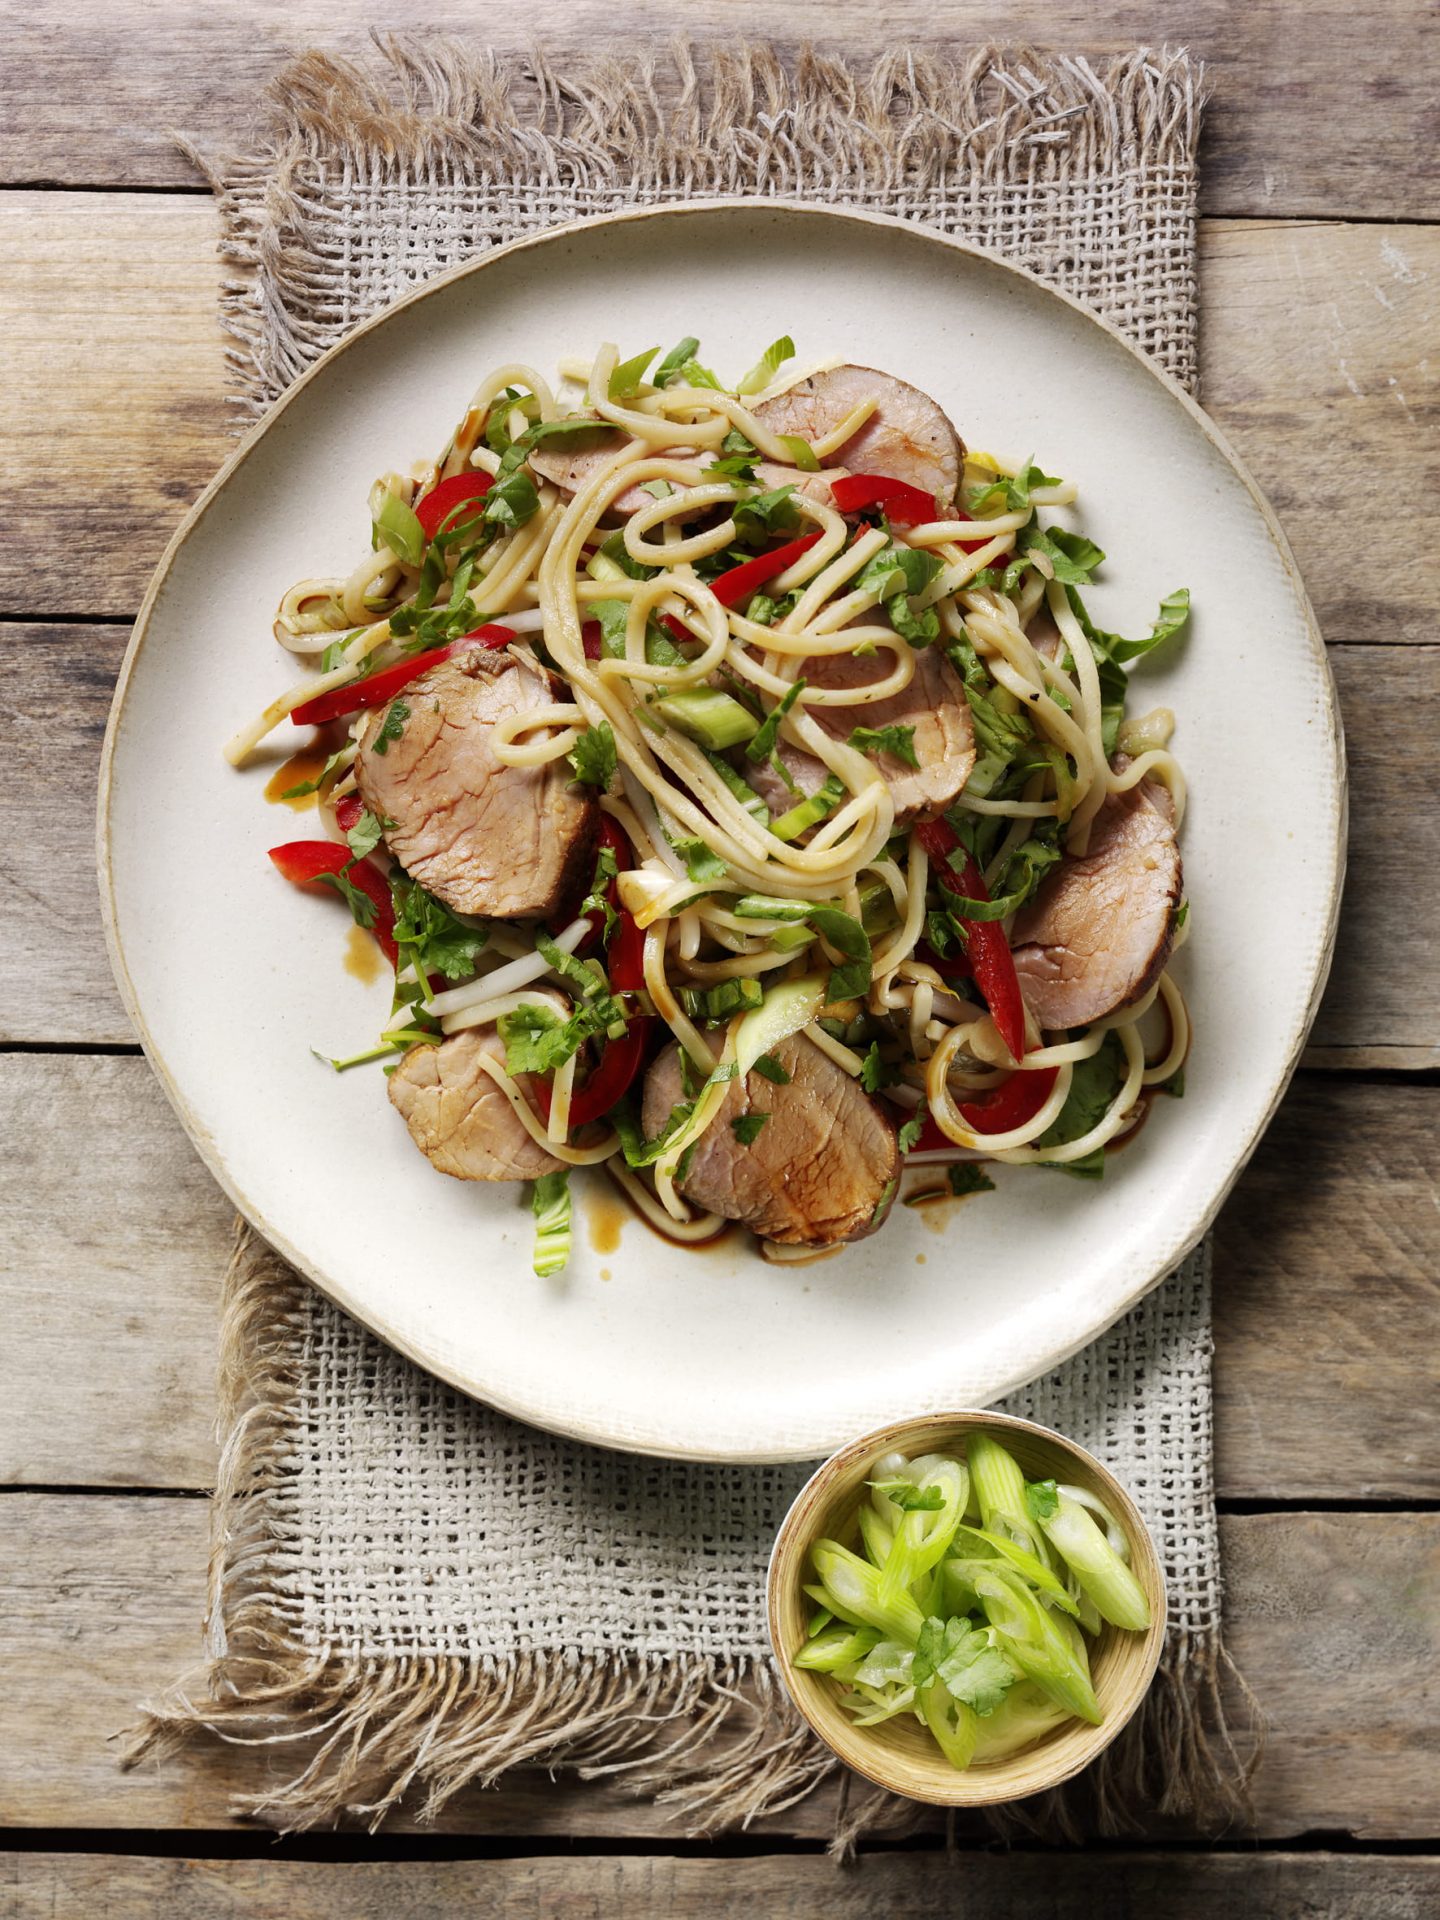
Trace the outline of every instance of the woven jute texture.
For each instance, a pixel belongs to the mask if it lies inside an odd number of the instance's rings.
[[[526,1429],[444,1388],[334,1309],[242,1231],[227,1286],[222,1373],[223,1462],[216,1504],[207,1664],[149,1714],[144,1749],[200,1726],[296,1755],[246,1807],[284,1827],[406,1805],[431,1813],[461,1786],[536,1762],[610,1775],[667,1803],[690,1831],[720,1830],[793,1803],[834,1767],[779,1694],[768,1656],[762,1591],[770,1542],[807,1469],[695,1467],[593,1450]],[[1087,300],[1189,385],[1195,377],[1194,228],[1199,76],[1183,56],[1136,55],[1108,63],[987,49],[963,64],[892,55],[866,73],[805,53],[787,67],[763,47],[697,59],[674,47],[644,66],[497,58],[468,47],[385,45],[367,71],[310,54],[278,79],[265,132],[246,155],[203,162],[222,199],[227,256],[244,271],[225,290],[237,403],[257,416],[313,358],[395,295],[478,252],[562,220],[655,200],[742,193],[871,207],[988,245]],[[1154,1806],[1209,1821],[1240,1809],[1244,1782],[1219,1713],[1220,1581],[1212,1488],[1208,1261],[1202,1251],[1089,1350],[1006,1403],[1085,1442],[1121,1475],[1148,1516],[1168,1570],[1172,1613],[1162,1672],[1144,1711],[1077,1788],[1024,1812],[1038,1832],[1116,1831]],[[878,1822],[894,1830],[897,1806],[858,1796],[836,1816],[839,1846]]]

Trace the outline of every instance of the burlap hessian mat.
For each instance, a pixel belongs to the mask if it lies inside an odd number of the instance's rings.
[[[598,1451],[528,1430],[444,1388],[343,1316],[242,1231],[225,1289],[220,1465],[205,1665],[152,1708],[134,1751],[151,1751],[197,1728],[268,1747],[269,1781],[243,1809],[287,1829],[354,1814],[377,1823],[397,1803],[430,1815],[464,1785],[537,1764],[611,1777],[669,1806],[686,1832],[720,1832],[796,1802],[836,1766],[787,1706],[767,1656],[763,1578],[772,1537],[807,1469],[685,1466]],[[1195,382],[1195,159],[1201,80],[1184,56],[1138,54],[1102,62],[985,49],[963,62],[893,53],[866,70],[805,53],[786,65],[763,46],[698,56],[674,47],[644,63],[499,57],[467,44],[385,44],[364,71],[314,53],[290,65],[272,87],[264,129],[244,154],[202,161],[222,206],[234,399],[256,417],[314,357],[399,293],[480,251],[557,222],[646,201],[726,194],[773,195],[878,209],[986,244],[1091,303],[1187,385]],[[1111,1464],[1145,1509],[1167,1566],[1172,1610],[1162,1670],[1145,1708],[1099,1764],[1063,1795],[1023,1810],[1032,1830],[1058,1836],[1138,1827],[1152,1808],[1211,1825],[1243,1814],[1245,1775],[1219,1710],[1221,1586],[1213,1499],[1208,1258],[1202,1250],[1102,1340],[1006,1404],[1077,1437]],[[877,1822],[894,1831],[898,1807],[857,1791],[837,1818],[840,1848]]]

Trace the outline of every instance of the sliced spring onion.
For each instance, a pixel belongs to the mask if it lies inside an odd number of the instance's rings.
[[[975,1433],[967,1443],[967,1455],[983,1526],[992,1533],[1004,1533],[1048,1566],[1052,1560],[1038,1525],[1029,1517],[1024,1476],[1010,1452],[988,1435]]]
[[[762,798],[720,754],[706,751],[706,760],[744,810],[760,823],[769,825],[769,810]]]
[[[818,1579],[803,1588],[819,1607],[795,1663],[831,1677],[843,1690],[838,1700],[861,1728],[913,1714],[956,1769],[1017,1752],[1074,1717],[1101,1723],[1083,1632],[1109,1625],[1138,1631],[1149,1618],[1123,1584],[1134,1578],[1087,1509],[1092,1497],[1044,1480],[1027,1486],[1018,1464],[995,1437],[970,1435],[964,1455],[932,1454],[913,1459],[892,1451],[875,1462],[851,1524],[860,1552],[838,1539],[821,1539],[810,1552]],[[1025,1544],[1031,1531],[1047,1553],[1060,1542],[1043,1540],[1040,1525],[1069,1541],[1093,1586],[1097,1568],[1109,1607],[1103,1618],[1071,1561],[1056,1553],[1053,1565]],[[1113,1592],[1104,1582],[1113,1571],[1096,1545],[1119,1566],[1124,1579]],[[967,1516],[976,1506],[986,1524],[975,1526]]]
[[[795,1657],[795,1664],[807,1670],[822,1672],[834,1672],[840,1667],[859,1661],[878,1643],[881,1637],[877,1629],[870,1627],[851,1628],[845,1625],[827,1627],[811,1638]]]
[[[813,448],[806,439],[798,435],[779,435],[780,439],[797,469],[808,472],[819,472],[820,464]]]
[[[1043,1605],[1020,1573],[997,1563],[994,1569],[976,1572],[973,1584],[1002,1649],[1025,1675],[1072,1712],[1095,1726],[1102,1720],[1078,1628],[1066,1633],[1067,1621]]]
[[[943,1683],[937,1679],[920,1689],[918,1697],[924,1720],[949,1761],[958,1771],[967,1769],[974,1757],[982,1723],[972,1708],[953,1698]]]
[[[534,1272],[540,1277],[548,1277],[562,1270],[568,1261],[571,1249],[571,1205],[568,1168],[538,1176],[533,1185],[532,1206],[536,1222],[533,1261]]]
[[[1046,1593],[1057,1606],[1072,1614],[1076,1612],[1076,1604],[1052,1571],[1035,1556],[1003,1534],[963,1525],[957,1529],[956,1558],[973,1557],[973,1543],[981,1543],[988,1552],[978,1557],[994,1557],[1004,1560],[1040,1591]]]
[[[825,1603],[841,1617],[847,1615],[876,1628],[887,1637],[907,1640],[913,1646],[925,1621],[918,1606],[907,1592],[886,1603],[880,1596],[880,1570],[833,1540],[820,1540],[812,1548],[811,1559],[827,1597]]]
[[[412,509],[387,487],[377,487],[372,497],[372,518],[378,541],[389,548],[405,565],[420,567],[424,554],[426,540],[420,521]]]
[[[809,919],[814,903],[773,896],[748,894],[740,896],[732,903],[731,910],[737,918],[777,922],[781,924],[796,924]]]
[[[786,361],[794,357],[796,349],[793,340],[787,335],[783,335],[769,345],[758,362],[742,377],[735,390],[740,397],[760,392],[770,384],[779,367]]]
[[[1103,1619],[1126,1630],[1142,1631],[1150,1627],[1150,1605],[1140,1584],[1124,1561],[1115,1553],[1090,1514],[1066,1494],[1060,1492],[1056,1514],[1040,1522],[1049,1541],[1075,1575],[1083,1591]]]
[[[779,839],[788,843],[829,816],[846,796],[847,789],[837,776],[829,775],[819,790],[772,822],[770,831]]]
[[[725,980],[712,987],[701,989],[682,989],[681,998],[685,1011],[692,1019],[713,1022],[725,1020],[737,1013],[757,1008],[763,1003],[763,989],[759,980],[748,975]]]
[[[661,695],[651,704],[653,712],[704,747],[716,752],[747,742],[756,734],[759,724],[744,706],[731,696],[717,689],[698,687]]]

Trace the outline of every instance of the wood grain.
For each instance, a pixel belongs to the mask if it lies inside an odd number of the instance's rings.
[[[0,613],[131,616],[171,531],[227,451],[223,342],[216,315],[220,283],[216,216],[208,200],[171,196],[64,195],[17,192],[0,194],[0,246],[7,268],[0,280],[0,330],[6,342],[7,374],[3,402],[7,458],[0,473],[0,514],[9,534],[0,552]]]
[[[13,1920],[83,1920],[102,1910],[111,1920],[147,1920],[155,1914],[182,1914],[189,1920],[335,1920],[447,1920],[458,1913],[483,1912],[487,1920],[531,1920],[542,1914],[584,1920],[604,1914],[642,1920],[875,1920],[900,1913],[1001,1920],[1032,1912],[1049,1920],[1090,1920],[1098,1912],[1185,1920],[1290,1920],[1302,1912],[1334,1920],[1373,1920],[1373,1915],[1420,1916],[1440,1901],[1440,1861],[1422,1856],[1366,1860],[1330,1854],[1196,1855],[1091,1852],[1083,1855],[930,1852],[868,1854],[850,1871],[813,1856],[728,1859],[564,1855],[547,1859],[403,1862],[223,1861],[64,1854],[16,1855],[0,1864],[0,1890],[10,1889]]]
[[[8,724],[7,778],[0,786],[0,877],[27,905],[27,911],[0,918],[0,1042],[124,1044],[134,1039],[114,988],[100,928],[92,859],[94,787],[112,681],[127,638],[123,628],[82,624],[0,623],[0,711]],[[1414,805],[1430,776],[1431,721],[1440,699],[1440,647],[1332,646],[1348,737],[1352,782],[1349,878],[1334,973],[1313,1037],[1327,1065],[1417,1067],[1440,1064],[1440,981],[1432,961],[1440,942],[1440,889],[1414,887],[1414,874],[1440,869],[1440,813]],[[48,941],[64,954],[63,965],[37,973],[34,912],[43,914]]]
[[[0,560],[0,615],[130,616],[182,511],[233,446],[222,397],[222,344],[216,312],[216,212],[207,197],[0,193],[0,236],[11,268],[0,288],[0,310],[14,369],[5,397],[10,460],[0,494],[13,536]],[[1278,504],[1328,641],[1412,641],[1433,639],[1432,608],[1440,598],[1440,479],[1433,448],[1440,443],[1440,356],[1434,352],[1434,298],[1440,267],[1440,229],[1207,223],[1201,231],[1201,352],[1207,404]],[[1364,525],[1364,568],[1336,527]],[[91,285],[106,284],[106,325],[96,328]],[[1404,473],[1403,512],[1392,488]]]
[[[1200,256],[1202,402],[1232,440],[1273,504],[1290,540],[1328,642],[1433,641],[1440,575],[1440,356],[1436,352],[1440,230],[1324,225],[1202,222]],[[1363,528],[1363,560],[1345,538],[1345,527]],[[1389,477],[1404,475],[1397,494]]]
[[[1437,1270],[1435,1194],[1440,1183],[1440,1090],[1301,1076],[1217,1223],[1214,1268],[1216,1487],[1223,1498],[1431,1500],[1440,1496],[1440,1274]]]
[[[189,1147],[143,1059],[16,1055],[0,1058],[0,1134],[10,1142],[10,1178],[0,1189],[0,1325],[24,1328],[24,1341],[0,1340],[0,1484],[205,1487],[213,1477],[213,1368],[219,1286],[228,1252],[230,1208]],[[1228,1498],[1440,1498],[1440,1284],[1433,1255],[1440,1088],[1350,1085],[1329,1079],[1303,1079],[1221,1217],[1216,1266],[1218,1491]]]
[[[0,1824],[20,1828],[222,1827],[234,1791],[302,1764],[299,1752],[202,1743],[130,1774],[119,1773],[108,1737],[134,1720],[134,1706],[198,1659],[206,1516],[202,1503],[182,1499],[9,1494],[0,1499],[0,1752]],[[1257,1784],[1258,1832],[1274,1840],[1316,1829],[1391,1842],[1440,1836],[1440,1769],[1434,1766],[1433,1676],[1440,1653],[1440,1515],[1384,1514],[1230,1516],[1222,1522],[1230,1652],[1271,1716],[1270,1746]],[[441,1832],[557,1838],[564,1834],[662,1839],[674,1831],[654,1808],[627,1800],[614,1785],[583,1786],[536,1777],[455,1801],[440,1823]],[[825,1837],[835,1806],[829,1789],[765,1824],[764,1833]]]
[[[1201,160],[1204,207],[1218,213],[1427,219],[1440,211],[1433,74],[1439,59],[1433,11],[1420,0],[1390,0],[1362,10],[1327,0],[1306,7],[1302,30],[1287,0],[1190,0],[1180,15],[1160,18],[1143,0],[1111,0],[1101,13],[1077,0],[1003,7],[969,0],[935,0],[921,12],[899,0],[833,0],[821,12],[799,0],[730,0],[721,14],[681,14],[662,0],[534,0],[520,12],[493,11],[484,18],[485,43],[499,48],[544,43],[562,68],[568,52],[609,43],[622,52],[667,38],[681,26],[698,39],[756,37],[789,49],[806,40],[864,56],[910,44],[961,52],[991,39],[1106,54],[1165,39],[1206,60],[1212,93]],[[32,0],[10,8],[7,111],[0,119],[0,181],[77,185],[188,185],[196,178],[171,137],[177,127],[205,145],[233,146],[252,120],[262,90],[289,52],[311,45],[362,56],[378,16],[367,0],[254,0],[242,10],[177,0],[159,12],[145,0],[123,0],[80,17],[60,0]],[[439,0],[424,11],[424,35],[476,34],[476,14],[453,0]]]
[[[1347,874],[1332,972],[1311,1037],[1316,1048],[1357,1050],[1357,1065],[1440,1065],[1440,978],[1434,959],[1440,940],[1440,889],[1421,876],[1433,875],[1440,852],[1440,812],[1416,799],[1433,785],[1435,723],[1440,707],[1440,646],[1347,645],[1328,648],[1340,698],[1349,767],[1350,818]],[[1371,1057],[1377,1049],[1408,1050],[1408,1061]]]

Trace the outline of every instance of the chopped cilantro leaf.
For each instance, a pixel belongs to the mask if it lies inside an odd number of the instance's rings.
[[[994,1181],[977,1164],[960,1162],[952,1165],[947,1170],[947,1178],[952,1195],[959,1197],[980,1192],[996,1190]]]
[[[400,738],[411,713],[410,707],[401,698],[392,701],[387,709],[379,732],[371,745],[371,751],[383,757],[387,754],[390,744]]]
[[[731,1123],[732,1130],[737,1140],[743,1145],[748,1146],[754,1143],[770,1117],[769,1112],[753,1112],[734,1118]]]
[[[918,1511],[940,1511],[944,1505],[944,1496],[939,1484],[922,1488],[907,1480],[896,1478],[868,1482],[872,1488],[885,1494],[896,1507],[905,1512]]]
[[[354,884],[346,871],[317,875],[318,881],[332,887],[346,902],[356,924],[366,930],[373,928],[376,918],[376,904]]]
[[[1059,1507],[1057,1484],[1053,1478],[1043,1481],[1027,1483],[1025,1489],[1026,1504],[1031,1517],[1038,1521],[1054,1517]]]
[[[567,757],[578,781],[603,790],[608,787],[617,770],[618,756],[612,728],[608,722],[602,721],[582,732]]]
[[[912,768],[918,769],[919,764],[914,745],[914,725],[892,725],[880,728],[857,727],[852,730],[848,744],[858,751],[877,754],[887,754],[900,760]]]

